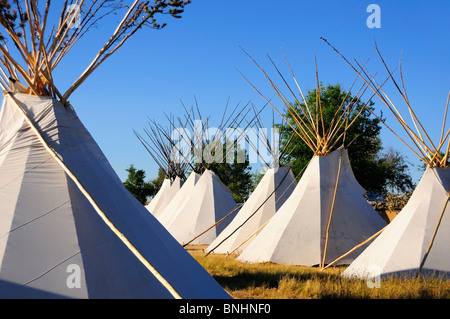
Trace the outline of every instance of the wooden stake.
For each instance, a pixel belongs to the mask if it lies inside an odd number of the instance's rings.
[[[323,254],[322,267],[325,263],[327,250],[328,239],[330,226],[331,226],[331,222],[333,213],[336,195],[339,181],[341,166],[342,160],[342,156],[344,148],[342,146],[341,150],[341,154],[340,154],[338,170],[336,180],[330,211],[328,223],[326,231],[326,235],[324,249]]]
[[[210,230],[215,227],[232,214],[234,213],[244,205],[245,204],[240,204],[242,205],[239,205],[229,213],[213,225],[208,228],[204,231],[202,232],[186,243],[181,246],[185,247],[187,245],[188,245],[196,239],[198,238]]]

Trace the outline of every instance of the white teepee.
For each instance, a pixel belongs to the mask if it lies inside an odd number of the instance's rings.
[[[157,218],[163,226],[167,226],[172,220],[178,211],[190,197],[194,189],[194,187],[200,177],[200,175],[193,170],[186,181],[178,192],[173,196],[168,204],[160,214]]]
[[[346,149],[340,148],[325,156],[314,156],[305,171],[294,191],[275,215],[250,244],[242,252],[238,260],[248,262],[265,262],[270,261],[278,263],[312,266],[331,262],[376,232],[384,226],[384,221],[368,203],[364,197],[365,190],[358,184],[351,169]],[[356,253],[344,259],[340,263],[349,263]]]
[[[450,173],[449,169],[450,143],[448,139],[450,132],[448,128],[445,134],[446,120],[450,97],[449,92],[442,122],[442,128],[439,142],[433,141],[411,106],[406,92],[400,65],[400,75],[401,83],[397,83],[393,73],[388,68],[375,42],[375,47],[391,81],[405,103],[404,114],[409,114],[411,123],[407,123],[407,118],[402,116],[400,110],[387,95],[382,85],[378,84],[368,70],[359,71],[344,58],[353,69],[367,84],[380,99],[394,116],[407,135],[403,140],[399,134],[395,134],[418,158],[426,164],[427,168],[407,204],[397,215],[380,233],[377,237],[341,275],[346,277],[369,278],[385,278],[393,275],[405,277],[427,276],[444,276],[447,280],[450,273],[450,221],[448,204],[450,191]],[[382,121],[393,133],[393,129]]]
[[[259,114],[262,110],[255,115],[255,127],[259,133],[258,146],[266,145],[267,153],[271,155],[271,162],[268,163],[256,145],[249,140],[250,145],[266,165],[267,169],[264,175],[250,196],[245,202],[233,220],[209,246],[205,251],[208,254],[213,252],[227,254],[235,253],[239,254],[254,238],[259,229],[265,225],[274,215],[282,205],[289,197],[297,184],[291,168],[292,163],[282,165],[286,151],[290,146],[291,138],[280,151],[279,131],[273,127],[270,141],[260,119]]]
[[[172,183],[170,178],[164,178],[163,183],[162,183],[160,188],[156,194],[145,207],[153,214],[156,212],[160,202],[162,203],[164,201],[164,197],[167,192],[170,188]]]
[[[213,171],[209,170],[205,170],[195,185],[190,195],[185,201],[181,208],[177,211],[171,222],[166,227],[167,229],[180,244],[187,243],[213,225],[214,225],[231,212],[236,209],[237,205],[229,189],[224,185]],[[202,235],[195,239],[194,244],[210,244],[231,221],[234,217],[232,216],[225,219],[225,220]]]
[[[272,218],[277,211],[292,193],[297,183],[296,182],[290,166],[282,166],[275,168],[269,168],[266,172],[256,188],[231,222],[209,246],[205,251],[208,253],[212,252],[217,253],[238,253],[248,245],[254,237],[252,237],[264,224]]]
[[[5,90],[0,119],[0,298],[230,298],[220,286],[173,238],[164,228],[126,189],[98,146],[77,116],[68,99],[93,71],[159,12],[177,14],[170,10],[186,3],[177,2],[161,7],[159,1],[151,9],[139,0],[129,4],[92,1],[80,11],[64,2],[29,0],[25,3],[16,0],[2,10],[0,22],[3,36],[8,37],[0,46],[0,86]],[[64,56],[80,38],[104,16],[125,9],[125,15],[113,34],[83,74],[62,94],[53,83],[52,72]],[[80,26],[72,28],[74,14],[80,15]],[[5,46],[7,42],[15,47],[14,53]],[[20,78],[27,85],[18,90]]]
[[[227,106],[217,129],[210,129],[210,117],[203,118],[197,104],[197,116],[201,119],[193,121],[195,114],[194,109],[186,110],[185,120],[178,119],[180,126],[175,129],[180,134],[178,143],[170,140],[171,152],[165,152],[175,158],[174,163],[180,162],[190,166],[192,170],[189,183],[179,191],[179,196],[173,197],[170,204],[166,208],[157,218],[181,244],[210,244],[216,237],[231,221],[239,209],[230,190],[222,182],[212,170],[222,165],[229,165],[223,161],[236,151],[237,143],[244,136],[245,130],[231,130],[226,126],[239,127],[245,118],[243,114],[248,104],[239,109],[239,103],[227,117]],[[165,139],[172,134],[165,133]],[[175,128],[173,119],[170,125]],[[183,147],[187,147],[189,151],[185,152]],[[221,151],[211,152],[219,148]],[[225,152],[221,152],[225,146]],[[193,133],[189,132],[189,127]]]

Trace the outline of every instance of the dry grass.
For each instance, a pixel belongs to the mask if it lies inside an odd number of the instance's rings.
[[[366,281],[342,278],[340,274],[346,267],[332,267],[322,271],[316,267],[293,266],[270,263],[256,264],[243,263],[236,260],[236,256],[228,256],[217,254],[211,254],[206,257],[203,251],[206,246],[188,246],[187,250],[225,289],[234,299],[320,299],[324,298],[347,299],[428,299],[450,298],[450,282],[438,280],[425,280],[414,279],[410,280],[402,279],[391,279],[381,282],[380,288],[369,288]]]

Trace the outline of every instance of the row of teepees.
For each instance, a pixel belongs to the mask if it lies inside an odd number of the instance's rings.
[[[261,69],[291,115],[295,124],[287,122],[315,153],[294,191],[273,217],[251,235],[255,237],[241,252],[237,260],[248,262],[262,262],[269,261],[288,264],[331,266],[337,264],[351,264],[342,274],[347,277],[370,278],[376,276],[385,277],[396,275],[412,277],[423,276],[437,276],[446,278],[450,271],[450,261],[448,250],[450,220],[447,213],[450,190],[450,174],[448,170],[450,143],[450,130],[445,127],[450,94],[447,99],[439,143],[434,143],[424,128],[410,104],[404,87],[400,64],[401,84],[397,82],[376,47],[377,52],[388,73],[387,80],[382,83],[377,83],[366,67],[358,62],[356,67],[341,55],[364,82],[358,93],[370,88],[373,92],[372,97],[376,95],[394,116],[411,143],[407,143],[390,127],[382,122],[428,167],[407,205],[388,226],[363,198],[364,190],[353,177],[345,146],[339,146],[338,140],[343,140],[343,136],[336,136],[337,140],[332,140],[338,126],[348,127],[347,114],[351,113],[351,103],[343,108],[338,108],[329,128],[322,125],[320,100],[312,107],[308,106],[293,73],[291,73],[303,99],[304,107],[297,99],[281,73],[277,70],[300,109],[299,113],[261,67]],[[405,103],[413,125],[408,124],[398,109],[382,88],[388,80],[392,81]],[[278,109],[260,93],[273,108]],[[218,251],[217,246],[208,249]]]
[[[148,1],[57,1],[26,0],[22,1],[2,1],[0,5],[1,42],[0,47],[0,85],[5,90],[0,119],[0,298],[230,298],[224,290],[141,204],[127,191],[98,146],[67,102],[68,97],[97,67],[139,29],[148,24],[158,27],[154,18],[155,14],[164,13],[177,17],[189,1],[156,1],[152,7]],[[53,70],[81,37],[105,15],[123,11],[124,15],[113,34],[86,70],[65,93],[60,93],[53,80]],[[80,26],[71,28],[74,11],[68,8],[79,8]]]

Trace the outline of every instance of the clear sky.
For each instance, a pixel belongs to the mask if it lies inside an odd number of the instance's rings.
[[[181,102],[190,107],[196,96],[201,111],[219,121],[228,98],[231,106],[251,101],[257,106],[263,106],[263,100],[238,72],[237,68],[268,97],[274,94],[263,75],[239,47],[244,49],[275,77],[267,55],[288,75],[281,48],[286,55],[303,90],[313,89],[315,84],[314,54],[317,58],[320,80],[325,84],[341,83],[347,90],[356,75],[348,66],[320,37],[324,37],[350,59],[366,60],[371,54],[368,69],[374,72],[386,73],[373,51],[375,38],[384,58],[392,69],[397,67],[401,53],[404,79],[410,102],[434,140],[439,139],[445,105],[450,86],[450,18],[450,2],[445,0],[436,1],[398,0],[326,0],[314,1],[292,0],[279,1],[259,0],[194,0],[186,9],[182,19],[170,19],[167,27],[160,31],[142,29],[112,57],[103,64],[73,95],[70,100],[82,121],[91,133],[122,180],[126,179],[126,168],[131,164],[146,171],[148,180],[156,177],[158,167],[133,133],[133,129],[141,133],[148,124],[148,117],[166,125],[167,121],[164,115],[183,116]],[[55,78],[62,92],[85,68],[113,30],[101,25],[98,30],[82,39],[56,70]],[[391,146],[400,150],[412,165],[410,170],[416,182],[421,174],[417,169],[418,162],[412,152],[406,148],[384,127],[381,135],[385,149]],[[366,11],[368,5],[373,3],[380,6],[381,28],[368,28],[366,21],[371,13]],[[377,113],[382,110],[389,124],[399,131],[398,125],[379,100],[374,98]],[[271,125],[272,111],[266,113],[267,127]],[[392,97],[403,107],[398,94],[392,91]]]

